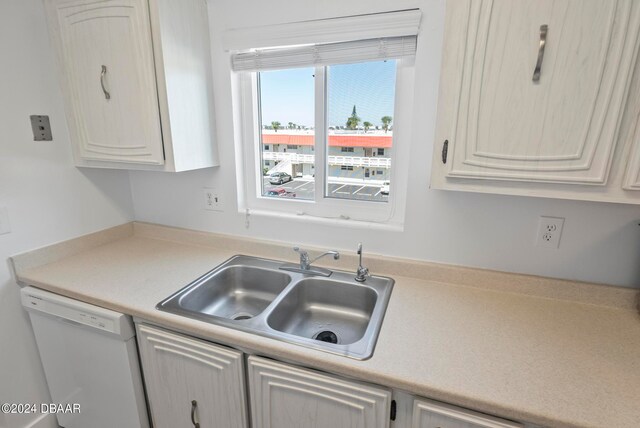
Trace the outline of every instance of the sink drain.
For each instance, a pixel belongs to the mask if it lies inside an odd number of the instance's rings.
[[[316,340],[335,344],[338,342],[338,338],[336,334],[334,332],[330,331],[326,330],[328,331],[323,331],[318,333],[314,338]]]
[[[249,319],[253,317],[253,315],[245,312],[242,312],[232,315],[230,318],[234,320],[244,320]]]

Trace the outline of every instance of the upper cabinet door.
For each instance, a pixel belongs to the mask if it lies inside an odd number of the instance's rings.
[[[164,159],[148,7],[145,0],[111,0],[103,1],[87,0],[73,1],[51,0],[50,4],[57,15],[62,67],[72,111],[67,113],[76,136],[78,154],[82,159],[156,165],[163,165]]]
[[[606,184],[635,59],[640,23],[640,9],[634,0],[452,0],[447,3],[447,24],[439,112],[439,148],[446,138],[448,145],[447,177],[602,185]],[[539,76],[534,77],[535,68],[539,68]]]

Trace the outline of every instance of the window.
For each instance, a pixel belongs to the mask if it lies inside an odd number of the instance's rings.
[[[260,136],[263,146],[268,142],[285,145],[281,153],[261,153],[262,159],[257,168],[263,172],[260,194],[264,197],[279,198],[282,194],[270,192],[274,187],[283,188],[288,192],[288,197],[304,200],[313,200],[315,192],[314,179],[311,167],[314,163],[313,156],[304,155],[299,148],[314,146],[314,131],[308,130],[302,135],[296,130],[283,129],[281,124],[289,122],[312,129],[314,122],[314,97],[315,85],[313,68],[270,71],[258,73],[259,104],[260,112],[258,129],[263,129]],[[266,163],[274,155],[280,162],[272,168]],[[288,144],[292,138],[300,139],[300,145]],[[287,173],[290,179],[276,175],[282,172]]]
[[[269,145],[265,145],[263,146],[265,151],[266,151],[270,150],[270,146]]]
[[[322,67],[322,79],[314,68],[288,69],[258,73],[259,123],[255,126],[262,130],[261,137],[264,148],[270,143],[284,145],[282,154],[262,153],[262,163],[256,168],[263,173],[261,196],[266,197],[281,196],[270,191],[276,186],[290,192],[288,196],[303,200],[315,200],[315,175],[312,167],[320,161],[312,152],[316,143],[314,130],[317,126],[324,128],[324,158],[321,162],[325,175],[322,194],[326,198],[347,199],[387,203],[388,199],[381,196],[379,183],[366,183],[373,174],[368,167],[372,157],[384,150],[374,148],[382,142],[392,146],[393,137],[391,132],[370,131],[374,123],[381,126],[392,121],[394,114],[396,75],[396,60],[355,63]],[[356,147],[359,155],[353,156],[353,164],[344,165],[339,153],[356,153]],[[316,111],[326,109],[327,113],[323,123],[316,123]],[[316,99],[315,88],[319,84],[324,87],[322,99]],[[382,167],[391,170],[391,159],[386,159]],[[269,160],[279,160],[280,164],[270,167]],[[287,173],[291,180],[281,177],[280,173]],[[355,168],[364,172],[352,175]],[[296,127],[306,128],[302,134]],[[290,124],[283,128],[282,123]],[[299,144],[289,144],[294,141]]]
[[[377,150],[377,154],[381,156],[384,156],[385,152],[384,148],[378,148]]]
[[[242,100],[242,150],[240,159],[244,163],[238,170],[239,183],[244,182],[239,207],[265,212],[285,212],[318,217],[401,223],[404,215],[404,190],[406,186],[409,149],[407,137],[398,137],[411,123],[413,65],[411,60],[397,59],[412,56],[415,51],[415,36],[336,43],[325,50],[325,45],[304,45],[260,50],[232,54],[232,67],[237,73]],[[285,150],[269,152],[256,148],[280,145]],[[388,189],[390,180],[394,191],[382,193],[382,179]],[[344,55],[333,63],[332,55]],[[385,158],[375,158],[379,154],[385,154]]]

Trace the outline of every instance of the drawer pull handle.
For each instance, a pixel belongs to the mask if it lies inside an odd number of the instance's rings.
[[[200,426],[199,422],[196,422],[195,418],[195,414],[197,407],[197,402],[196,400],[192,400],[191,405],[192,403],[191,412],[191,421],[194,427],[195,428],[200,428]]]
[[[100,77],[100,81],[101,87],[105,97],[105,99],[109,100],[110,98],[110,93],[106,90],[105,86],[105,82],[104,79],[107,72],[107,67],[104,65],[102,65]]]
[[[539,47],[536,65],[534,71],[532,78],[533,82],[539,82],[541,73],[541,69],[544,57],[546,41],[548,30],[548,25],[540,25],[540,36]]]

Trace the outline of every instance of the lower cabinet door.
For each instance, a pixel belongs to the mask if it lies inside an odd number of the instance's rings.
[[[523,426],[520,424],[475,412],[449,405],[425,399],[414,399],[412,428],[519,428]]]
[[[243,356],[241,352],[142,324],[137,324],[138,342],[146,387],[154,428],[190,428],[198,426],[205,428],[211,427],[222,428],[247,428],[245,380],[243,374]]]
[[[248,359],[248,369],[251,416],[253,428],[384,428],[389,426],[391,394],[387,389],[299,368],[250,355]]]

